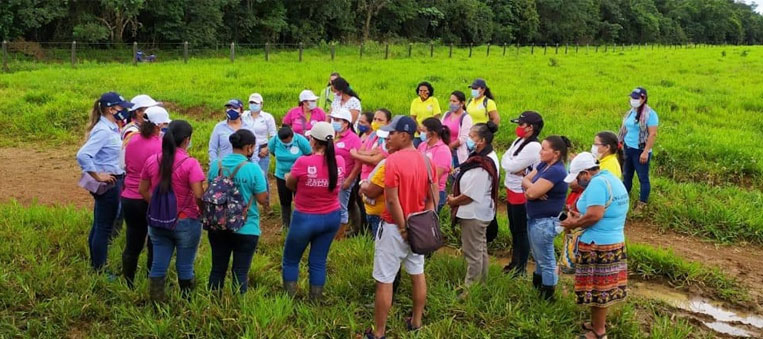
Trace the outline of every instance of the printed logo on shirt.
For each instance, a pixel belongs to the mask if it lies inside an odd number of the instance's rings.
[[[299,148],[296,146],[292,146],[290,149],[290,153],[295,155],[299,153]]]
[[[315,166],[308,166],[307,168],[308,176],[314,177],[317,173],[317,167]]]
[[[339,148],[343,148],[345,147],[345,143],[344,142],[340,142],[335,145]]]
[[[432,105],[428,105],[427,108],[430,112],[431,111],[433,110],[433,106]]]

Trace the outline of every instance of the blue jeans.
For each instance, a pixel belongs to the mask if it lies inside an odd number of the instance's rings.
[[[348,189],[344,190],[340,190],[339,195],[341,217],[340,220],[341,224],[347,224],[349,220],[349,214],[348,210],[349,206],[349,201],[352,194],[352,191],[356,183],[352,183]],[[337,183],[340,184],[342,183]]]
[[[440,191],[439,194],[439,199],[436,210],[438,214],[439,214],[445,203],[446,198],[447,196],[447,192],[445,191]]]
[[[237,285],[241,294],[247,292],[248,275],[251,265],[253,256],[257,247],[259,236],[253,235],[240,234],[228,231],[208,231],[208,238],[212,254],[212,264],[208,284],[209,289],[214,290],[221,288],[223,286],[231,254],[233,258],[231,270],[233,277],[234,285]]]
[[[381,216],[379,215],[367,215],[366,218],[368,224],[370,229],[371,234],[374,240],[376,239],[377,232],[381,221]]]
[[[294,210],[291,225],[288,231],[284,247],[282,277],[285,282],[297,281],[299,272],[299,263],[306,248],[310,244],[308,260],[309,281],[311,286],[324,286],[326,278],[326,262],[329,249],[340,223],[340,210],[324,214],[308,214]]]
[[[116,185],[102,194],[101,195],[91,194],[94,198],[93,221],[88,238],[88,244],[90,255],[91,266],[95,271],[100,271],[106,263],[108,255],[108,247],[112,231],[120,206],[120,195],[122,190],[123,180],[123,176],[119,176],[117,180]]]
[[[560,223],[557,217],[550,217],[548,218],[528,218],[527,224],[529,241],[533,257],[536,263],[535,273],[542,276],[542,284],[546,286],[556,286],[558,279],[556,261],[554,247],[554,239],[557,234],[555,228]]]
[[[266,181],[266,189],[269,194],[269,186],[268,175],[270,160],[270,155],[269,155],[264,158],[259,159],[257,162],[258,165],[261,169],[265,177]]]
[[[634,172],[638,175],[638,179],[640,183],[640,190],[639,201],[647,203],[650,194],[651,188],[649,177],[649,165],[651,161],[652,153],[649,154],[647,162],[643,164],[640,161],[640,156],[643,152],[643,150],[629,147],[625,147],[624,157],[625,155],[623,170],[623,182],[629,194],[631,190]]]
[[[169,230],[160,228],[150,227],[148,231],[153,245],[153,261],[149,277],[154,278],[162,277],[166,276],[173,253],[177,247],[176,266],[177,274],[179,280],[189,280],[194,278],[194,269],[193,265],[196,256],[201,235],[201,225],[198,219],[187,218],[178,220],[174,230]]]

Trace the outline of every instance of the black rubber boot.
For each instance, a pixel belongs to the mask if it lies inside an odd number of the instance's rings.
[[[166,280],[166,276],[164,277],[150,278],[149,283],[149,294],[150,300],[156,303],[162,303],[166,301],[165,286]]]
[[[542,285],[542,275],[536,274],[538,273],[533,273],[532,283],[534,288],[537,290],[540,290]]]
[[[323,286],[319,286],[311,285],[310,287],[310,291],[309,296],[311,300],[315,302],[319,302],[322,300],[323,296]]]
[[[290,297],[294,297],[296,295],[297,287],[297,282],[295,281],[284,281],[283,283],[284,289],[286,292]]]
[[[122,254],[122,274],[126,281],[128,288],[133,289],[134,287],[134,280],[137,268],[138,262],[138,258],[130,255]]]
[[[281,215],[282,223],[282,230],[287,231],[290,225],[292,211],[291,213],[291,208],[290,206],[288,207],[282,207]]]
[[[542,285],[540,289],[541,295],[545,300],[554,301],[555,301],[555,286]]]
[[[181,295],[184,299],[189,300],[190,300],[191,295],[191,291],[193,290],[195,283],[193,277],[192,279],[184,280],[178,279],[178,283],[181,291]]]

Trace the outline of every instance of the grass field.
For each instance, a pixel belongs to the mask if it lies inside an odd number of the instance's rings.
[[[266,64],[261,55],[240,55],[232,65],[228,59],[196,59],[139,65],[81,62],[76,69],[53,64],[20,64],[22,71],[0,75],[0,146],[68,147],[82,143],[88,110],[100,93],[114,89],[128,98],[144,92],[170,104],[172,119],[190,119],[195,129],[191,153],[206,164],[206,142],[214,124],[225,116],[220,106],[231,97],[246,99],[251,92],[263,93],[265,109],[279,118],[297,102],[297,95],[304,87],[319,92],[331,71],[339,71],[359,94],[365,109],[387,107],[395,113],[407,113],[417,82],[429,79],[443,107],[451,90],[469,91],[466,87],[475,77],[485,77],[495,96],[503,123],[495,143],[503,151],[514,136],[509,120],[524,110],[540,111],[547,122],[543,135],[564,134],[574,140],[576,152],[589,149],[596,131],[618,130],[631,88],[641,85],[650,91],[650,103],[661,119],[652,171],[653,179],[652,203],[643,221],[719,243],[763,243],[763,148],[757,144],[763,135],[763,47],[721,47],[674,50],[630,50],[612,53],[544,54],[539,47],[532,56],[528,47],[504,56],[475,49],[472,59],[464,49],[454,51],[453,59],[446,58],[447,49],[437,49],[435,59],[418,50],[414,58],[405,58],[406,48],[397,46],[391,60],[383,60],[377,47],[359,60],[356,48],[338,48],[336,61],[331,62],[324,50],[306,50],[303,63],[297,63],[296,52],[277,53]],[[207,337],[232,336],[347,337],[360,332],[371,324],[373,285],[370,279],[372,243],[362,238],[336,243],[329,257],[329,279],[326,305],[316,306],[279,294],[281,238],[266,240],[255,257],[251,275],[255,286],[243,299],[226,294],[222,301],[213,301],[202,289],[187,307],[179,299],[156,311],[147,306],[145,279],[138,279],[138,291],[88,274],[86,236],[92,212],[71,207],[20,206],[12,203],[0,203],[0,264],[7,268],[0,275],[0,336],[53,337],[70,336]],[[468,300],[458,300],[456,290],[466,269],[461,258],[437,254],[428,264],[430,294],[424,337],[569,337],[577,334],[578,323],[587,315],[568,295],[552,306],[540,300],[526,283],[503,276],[495,265],[486,288],[475,288]],[[720,299],[746,298],[741,286],[720,271],[678,258],[670,252],[640,245],[630,247],[633,273],[646,279],[663,279],[674,285],[700,284],[713,289]],[[615,337],[686,337],[694,327],[633,299],[614,312],[609,334]],[[404,336],[403,320],[410,307],[410,283],[405,282],[390,320],[391,336]],[[203,285],[210,266],[208,243],[203,238],[196,270]],[[113,245],[109,259],[113,270],[118,270],[123,239]],[[506,247],[508,236],[504,230],[494,247]]]

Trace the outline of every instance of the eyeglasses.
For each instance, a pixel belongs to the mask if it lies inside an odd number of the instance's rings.
[[[429,93],[429,91],[425,89],[421,89],[417,92],[422,93]]]

